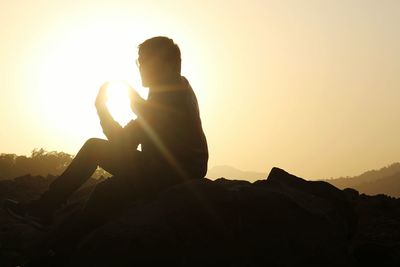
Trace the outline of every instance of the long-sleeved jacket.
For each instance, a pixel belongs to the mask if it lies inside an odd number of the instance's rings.
[[[204,177],[207,171],[208,153],[207,141],[204,133],[202,127],[197,99],[188,81],[183,76],[180,83],[164,86],[159,88],[149,95],[148,100],[140,107],[138,107],[138,118],[129,122],[123,129],[109,116],[99,113],[104,133],[110,141],[124,142],[127,148],[135,148],[141,143],[142,156],[147,163],[147,166],[157,167],[168,169],[185,179]]]

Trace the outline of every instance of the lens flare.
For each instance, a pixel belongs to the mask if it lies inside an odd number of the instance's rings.
[[[107,93],[108,99],[107,104],[107,108],[108,106],[110,112],[116,121],[117,121],[123,126],[127,124],[131,120],[135,118],[135,114],[131,111],[130,107],[129,90],[129,84],[124,81],[111,81],[108,86]]]

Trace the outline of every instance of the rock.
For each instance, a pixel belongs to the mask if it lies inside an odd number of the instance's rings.
[[[325,183],[311,183],[278,170],[274,168],[267,180],[251,184],[244,181],[230,181],[226,179],[220,179],[214,182],[207,179],[190,181],[167,190],[151,203],[133,208],[123,217],[100,228],[85,241],[77,254],[72,266],[84,266],[95,262],[97,266],[118,266],[167,264],[173,266],[333,266],[349,266],[353,264],[353,259],[348,250],[348,235],[356,216],[351,206],[344,207],[346,200],[345,195],[339,190]]]
[[[362,193],[357,201],[356,210],[359,220],[357,234],[353,240],[354,252],[356,258],[360,265],[367,266],[400,266],[400,199],[398,199],[384,195],[368,196]]]
[[[349,201],[345,193],[328,183],[321,181],[307,181],[305,180],[290,174],[278,168],[273,168],[266,181],[264,180],[257,181],[253,184],[260,186],[264,186],[284,194],[298,204],[313,213],[317,213],[329,220],[337,229],[341,233],[350,238],[355,232],[357,224],[357,217],[354,211],[353,203]]]
[[[206,179],[188,181],[167,189],[149,201],[136,202],[122,215],[90,233],[86,237],[79,245],[68,266],[150,266],[159,265],[184,266],[357,266],[380,263],[380,266],[399,266],[400,258],[400,200],[383,196],[373,196],[359,195],[357,191],[350,189],[342,191],[325,182],[307,181],[292,175],[278,168],[273,168],[267,179],[252,183],[238,180],[218,179],[214,181]],[[40,236],[33,229],[7,217],[1,210],[0,221],[0,266],[15,266],[25,246]],[[23,178],[0,182],[0,199],[10,196],[19,199],[27,199],[42,192],[48,183],[38,178]],[[60,222],[69,213],[81,206],[95,186],[94,181],[74,195],[69,206],[65,207],[59,214]]]

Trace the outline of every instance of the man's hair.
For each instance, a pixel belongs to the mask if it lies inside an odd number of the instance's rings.
[[[180,50],[177,44],[175,44],[173,40],[169,38],[161,36],[157,36],[159,37],[154,37],[147,40],[138,46],[139,50],[139,58],[144,58],[142,59],[147,60],[155,57],[170,66],[179,74],[181,73],[181,55]]]

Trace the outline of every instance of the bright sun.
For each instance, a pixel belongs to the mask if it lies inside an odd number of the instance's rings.
[[[107,17],[85,18],[81,20],[69,21],[64,25],[53,25],[54,29],[48,29],[52,33],[51,38],[44,36],[35,43],[36,47],[32,48],[32,57],[31,62],[37,62],[30,73],[35,83],[29,85],[36,90],[31,90],[33,103],[40,112],[41,125],[52,139],[54,144],[62,144],[70,151],[74,151],[87,139],[93,137],[105,138],[102,132],[94,104],[96,96],[101,85],[106,82],[110,82],[108,107],[115,120],[123,126],[132,119],[135,118],[135,114],[131,111],[127,89],[121,81],[127,81],[143,98],[147,98],[148,90],[142,87],[139,71],[135,63],[137,56],[137,46],[145,40],[155,36],[173,36],[180,41],[187,40],[187,34],[179,34],[173,31],[176,27],[167,23],[153,20],[149,21],[145,17],[133,16],[129,13],[124,15],[120,13],[113,15],[107,13]],[[196,77],[190,75],[191,82]],[[189,68],[185,70],[191,72]]]
[[[123,126],[136,116],[130,109],[129,99],[126,86],[122,81],[129,83],[142,97],[147,98],[147,89],[142,87],[139,72],[135,63],[137,56],[137,45],[157,33],[145,28],[133,28],[125,24],[121,24],[117,21],[115,25],[102,23],[90,25],[86,27],[76,28],[71,32],[62,34],[56,38],[57,42],[49,44],[44,42],[42,49],[47,51],[39,56],[42,68],[37,70],[38,83],[36,87],[40,89],[34,94],[38,108],[42,109],[44,127],[48,127],[50,132],[56,135],[69,134],[69,143],[80,144],[84,139],[95,136],[102,137],[102,132],[94,105],[95,98],[100,87],[105,82],[110,81],[108,106],[112,115]]]
[[[129,92],[129,88],[128,84],[124,81],[110,81],[107,92],[108,97],[107,106],[114,118],[116,118],[123,126],[132,119],[136,117],[134,113],[131,111],[130,107]]]

